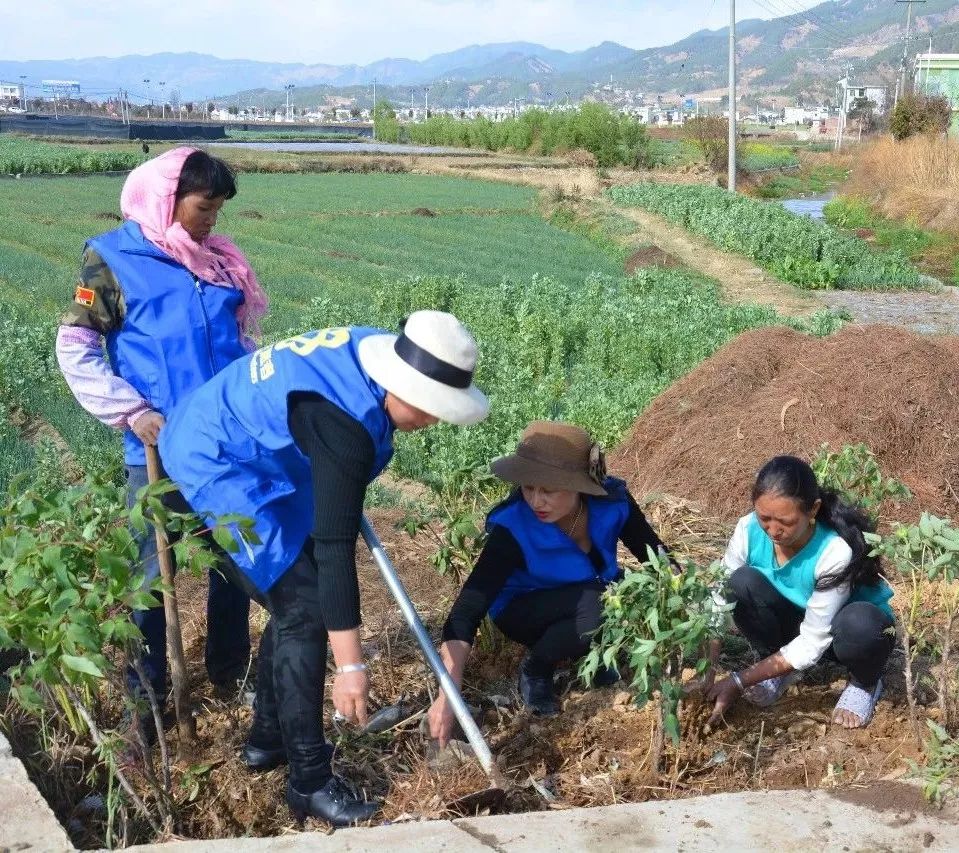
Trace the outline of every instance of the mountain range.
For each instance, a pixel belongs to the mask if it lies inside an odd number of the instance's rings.
[[[728,29],[699,31],[671,45],[638,51],[610,41],[582,51],[566,52],[527,42],[474,45],[419,61],[388,58],[364,66],[268,62],[220,58],[194,53],[165,53],[143,56],[13,62],[0,59],[0,81],[26,80],[28,91],[49,79],[79,81],[82,93],[98,100],[123,87],[136,100],[168,98],[174,89],[182,100],[203,99],[274,106],[285,101],[284,87],[293,83],[295,101],[301,105],[321,103],[335,97],[352,98],[362,105],[370,103],[372,81],[378,81],[378,95],[402,104],[428,85],[430,102],[440,107],[471,103],[504,104],[518,97],[532,103],[579,98],[606,85],[652,94],[692,96],[717,93],[726,82]],[[894,80],[901,62],[906,7],[890,0],[832,0],[806,11],[770,20],[745,20],[737,23],[737,50],[743,90],[748,93],[817,97],[831,95],[837,78],[851,68],[853,77]],[[928,0],[915,7],[909,54],[926,50],[931,36],[935,52],[959,51],[959,4],[952,0]]]

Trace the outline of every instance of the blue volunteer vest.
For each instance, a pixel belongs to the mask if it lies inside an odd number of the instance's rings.
[[[393,427],[384,408],[386,391],[367,375],[359,362],[358,343],[367,336],[385,333],[381,330],[355,327],[312,331],[259,350],[227,367],[176,407],[160,435],[160,452],[166,470],[193,509],[209,518],[234,513],[254,519],[257,544],[233,530],[240,549],[230,555],[261,592],[267,591],[294,562],[309,537],[315,512],[309,459],[299,450],[288,426],[288,397],[298,391],[317,393],[365,426],[373,441],[375,457],[371,480],[385,468],[393,454]]]
[[[509,530],[519,545],[526,561],[525,571],[518,568],[511,574],[489,610],[489,615],[495,619],[514,597],[539,590],[596,580],[612,582],[620,573],[616,555],[618,539],[629,515],[629,507],[623,481],[610,477],[603,482],[609,496],[586,496],[589,518],[588,522],[591,541],[603,557],[604,570],[598,574],[587,554],[555,524],[541,522],[520,494],[494,509],[487,518],[487,530],[499,525]]]
[[[825,524],[817,523],[813,535],[800,552],[783,565],[778,565],[773,542],[763,529],[755,513],[751,513],[747,523],[748,547],[747,564],[762,574],[789,601],[804,611],[815,588],[815,573],[818,563],[827,547],[839,534]],[[890,615],[895,616],[888,602],[893,595],[892,589],[883,581],[875,586],[860,585],[853,590],[849,601],[864,601],[875,605]]]
[[[106,348],[113,371],[132,385],[165,418],[179,400],[235,360],[247,354],[241,342],[236,314],[244,298],[241,290],[202,282],[182,265],[145,238],[138,224],[128,220],[122,227],[92,239],[88,243],[101,257],[116,277],[124,296],[125,314],[121,328],[106,335]],[[124,458],[127,465],[146,465],[143,445],[130,429],[124,432]]]

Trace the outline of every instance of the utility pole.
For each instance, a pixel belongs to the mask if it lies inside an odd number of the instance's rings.
[[[159,86],[160,88],[159,93],[161,104],[162,119],[165,120],[165,106],[166,100],[164,96],[163,89],[165,85],[165,81],[159,81]]]
[[[20,88],[21,92],[21,104],[22,108],[26,113],[26,79],[27,75],[19,75],[21,82]]]
[[[376,107],[376,76],[373,79],[373,96],[372,103],[373,101],[372,115],[371,113],[373,127],[372,128],[372,138],[375,143],[376,139],[375,111]]]
[[[425,119],[428,120],[429,118],[428,95],[429,95],[430,87],[426,86],[424,90],[425,92]]]
[[[730,0],[729,51],[729,110],[728,133],[728,169],[727,184],[728,192],[736,193],[736,147],[737,125],[736,102],[736,54],[735,25],[736,21],[735,0]]]
[[[897,84],[896,95],[894,102],[894,109],[898,101],[900,94],[905,95],[905,91],[908,48],[910,39],[911,29],[912,5],[915,3],[925,3],[927,0],[896,0],[896,3],[903,3],[907,5],[907,21],[901,65],[900,78]]]

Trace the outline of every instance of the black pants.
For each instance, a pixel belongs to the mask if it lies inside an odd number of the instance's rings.
[[[804,611],[785,598],[763,574],[745,565],[734,572],[728,580],[728,600],[735,603],[733,618],[736,625],[755,651],[763,658],[776,652],[796,637],[804,617]],[[893,619],[889,614],[869,602],[848,602],[835,616],[831,630],[833,641],[827,655],[849,669],[855,682],[866,690],[874,688],[884,669],[894,644]]]
[[[320,614],[317,568],[313,559],[310,540],[295,562],[266,593],[259,592],[231,560],[227,574],[271,615],[261,639],[258,655],[256,708],[250,738],[251,744],[264,748],[285,746],[289,760],[291,785],[302,793],[309,793],[322,787],[332,775],[331,763],[333,750],[324,737],[322,715],[326,669],[328,635]]]
[[[588,652],[595,632],[600,627],[602,609],[601,596],[606,587],[602,580],[533,592],[514,598],[494,621],[507,637],[529,649],[526,669],[532,675],[551,675],[558,661],[581,658]]]

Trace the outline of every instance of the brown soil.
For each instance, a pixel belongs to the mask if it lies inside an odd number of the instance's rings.
[[[851,803],[864,806],[878,812],[914,813],[934,813],[945,818],[946,814],[936,809],[922,797],[921,788],[892,780],[881,780],[867,785],[855,785],[833,792],[836,798]]]
[[[953,429],[959,415],[959,368],[956,361],[959,338],[922,336],[890,326],[849,326],[828,338],[816,339],[785,328],[758,329],[741,335],[662,394],[636,422],[630,435],[611,457],[611,468],[629,481],[637,494],[659,491],[682,495],[728,521],[745,512],[755,472],[773,455],[790,452],[810,459],[824,442],[836,451],[846,444],[865,442],[875,453],[883,473],[905,483],[916,498],[902,507],[884,507],[883,518],[911,519],[922,509],[948,516],[959,510],[959,449]]]
[[[625,272],[630,275],[640,268],[653,267],[674,268],[682,265],[677,259],[655,246],[649,246],[631,253],[625,264]]]
[[[422,207],[418,207],[411,211],[412,215],[426,217],[435,217],[436,213],[428,208]]]
[[[835,669],[818,668],[775,707],[764,711],[741,703],[728,716],[728,725],[708,733],[704,726],[707,710],[693,703],[684,714],[684,740],[678,753],[667,747],[663,772],[650,767],[653,709],[634,707],[622,683],[606,689],[583,691],[570,672],[560,673],[563,713],[551,719],[532,718],[518,705],[514,678],[521,650],[497,635],[488,645],[478,644],[466,676],[464,696],[475,712],[512,787],[496,810],[513,812],[643,801],[748,789],[830,787],[875,780],[901,772],[905,759],[919,755],[909,729],[899,681],[890,673],[891,684],[868,730],[847,732],[827,723],[842,684]],[[477,765],[446,753],[437,757],[419,727],[433,691],[433,681],[391,598],[361,543],[358,558],[364,615],[363,640],[366,658],[371,664],[373,709],[402,702],[413,716],[386,734],[364,736],[330,721],[329,700],[324,709],[328,734],[337,746],[337,769],[365,794],[385,801],[377,822],[430,819],[477,811],[475,805],[456,808],[456,799],[488,787]],[[297,829],[284,802],[285,769],[251,775],[237,759],[250,723],[251,710],[213,699],[203,669],[205,583],[184,576],[178,582],[201,749],[187,764],[211,768],[202,775],[195,800],[181,804],[179,833],[187,837],[268,836]],[[429,631],[436,637],[457,589],[453,582],[436,574],[428,559],[434,546],[427,535],[412,539],[396,527],[404,515],[398,510],[374,510],[369,514]],[[650,520],[679,553],[709,560],[719,555],[730,528],[683,502],[661,500],[645,507]],[[746,662],[741,647],[726,648],[723,665],[739,666]],[[266,621],[257,608],[252,621],[257,637]],[[480,814],[491,807],[486,799],[479,806]],[[175,787],[187,766],[178,767]],[[326,828],[309,821],[306,829]]]

